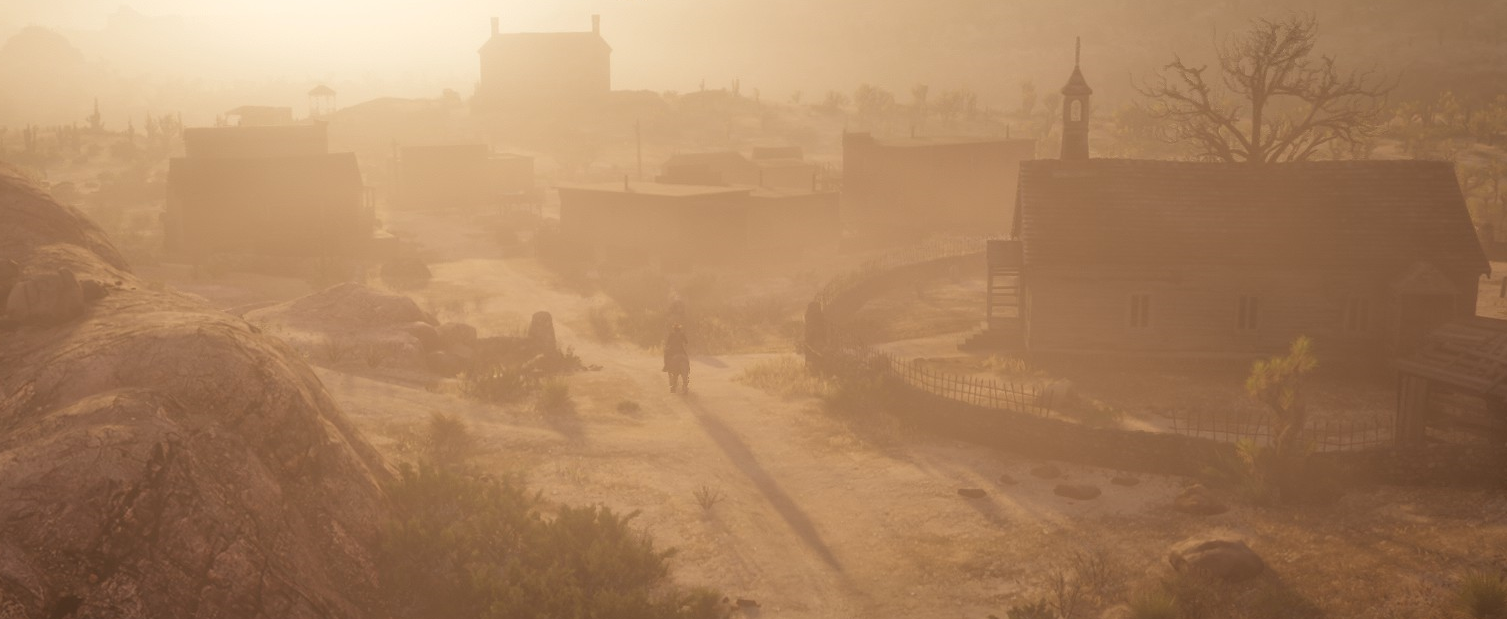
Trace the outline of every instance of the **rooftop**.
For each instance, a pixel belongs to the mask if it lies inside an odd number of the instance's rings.
[[[641,181],[630,181],[626,183],[617,181],[611,182],[580,184],[564,184],[555,186],[560,191],[581,191],[623,194],[627,193],[676,198],[729,194],[747,194],[753,189],[749,187],[737,187],[675,184]]]
[[[1490,272],[1450,163],[1426,161],[1324,161],[1261,165],[1112,159],[1040,160],[1022,162],[1014,231],[1024,241],[1026,265],[1073,266],[1107,265],[1178,266],[1197,264],[1312,267],[1370,267],[1399,273],[1422,261],[1451,272]]]

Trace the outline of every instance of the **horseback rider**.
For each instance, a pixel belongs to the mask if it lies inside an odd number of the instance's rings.
[[[666,339],[664,347],[664,364],[663,371],[667,373],[671,393],[675,393],[677,389],[677,377],[681,378],[680,390],[685,393],[688,389],[689,375],[689,358],[687,348],[687,340],[681,325],[677,323],[671,329]]]

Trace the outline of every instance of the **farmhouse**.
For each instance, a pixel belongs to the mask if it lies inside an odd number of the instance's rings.
[[[164,218],[166,250],[193,260],[216,254],[253,254],[295,257],[346,255],[362,250],[372,230],[373,212],[353,153],[328,153],[324,124],[196,128],[183,132],[186,156],[172,159],[168,168],[166,211]]]
[[[399,149],[395,168],[397,185],[393,198],[395,207],[403,209],[442,208],[472,208],[486,206],[501,206],[532,201],[533,185],[533,158],[521,155],[493,153],[486,144],[444,144],[403,147]]]
[[[1035,158],[1035,140],[1027,139],[913,137],[898,139],[879,139],[867,133],[843,133],[843,218],[860,231],[884,237],[917,237],[933,233],[1004,234],[1010,226],[1010,214],[999,206],[1014,203],[1019,163]]]
[[[599,258],[617,263],[657,263],[667,270],[683,270],[697,264],[727,263],[755,257],[799,258],[804,252],[815,251],[836,242],[838,222],[835,194],[795,190],[781,190],[742,186],[697,185],[628,181],[624,182],[560,186],[561,232],[566,238],[593,250]]]
[[[491,37],[480,49],[480,78],[472,105],[479,113],[523,105],[556,105],[599,100],[610,92],[610,57],[612,50],[600,33],[600,17],[593,14],[591,31],[545,33],[523,32],[500,32],[499,18],[491,18]]]
[[[1321,161],[1261,165],[1087,158],[1087,88],[1073,89],[1082,76],[1076,69],[1065,93],[1063,159],[1022,162],[1012,241],[991,243],[991,327],[1003,341],[1014,340],[1035,351],[1125,351],[1171,353],[1246,353],[1282,350],[1297,335],[1310,335],[1327,351],[1402,355],[1415,349],[1431,331],[1450,320],[1474,315],[1478,277],[1490,272],[1450,163],[1425,161]]]

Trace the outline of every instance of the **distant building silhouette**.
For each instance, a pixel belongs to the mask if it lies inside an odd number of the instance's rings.
[[[320,84],[309,91],[309,118],[317,120],[324,120],[333,114],[337,109],[337,92],[325,85]]]
[[[839,227],[835,194],[808,190],[774,189],[732,185],[696,185],[631,181],[559,186],[561,233],[571,242],[593,251],[598,258],[619,265],[656,264],[669,271],[685,271],[698,264],[725,263],[749,259],[777,259],[798,260],[807,253],[836,247]]]
[[[842,214],[849,224],[862,232],[885,237],[905,238],[937,233],[1002,234],[1009,229],[1010,213],[1000,207],[1014,203],[1019,163],[1035,158],[1035,139],[915,137],[883,140],[866,133],[843,133]]]
[[[493,17],[491,37],[480,49],[480,78],[472,107],[480,113],[524,105],[574,104],[598,100],[611,90],[610,65],[611,48],[600,33],[600,17],[593,14],[591,31],[544,33],[520,32],[501,32],[498,18]]]
[[[732,151],[675,154],[662,165],[662,173],[656,180],[664,183],[713,185],[738,185],[776,189],[807,190],[813,191],[820,188],[821,166],[805,161],[799,147],[763,147],[753,149],[753,159]]]
[[[470,208],[524,203],[534,200],[534,163],[531,157],[521,155],[493,153],[486,144],[446,144],[402,147],[397,152],[396,170],[397,190],[394,196],[394,206],[403,209],[447,208]]]
[[[184,131],[185,156],[169,161],[164,235],[167,252],[196,261],[218,254],[248,254],[300,257],[347,255],[363,250],[372,233],[373,215],[354,153],[328,153],[324,123],[300,125],[191,128]]]

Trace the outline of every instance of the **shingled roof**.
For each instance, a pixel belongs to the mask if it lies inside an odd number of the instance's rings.
[[[1411,356],[1398,362],[1398,366],[1402,371],[1449,384],[1479,395],[1507,398],[1507,321],[1481,317],[1474,317],[1444,325],[1432,333],[1422,347]]]
[[[1014,234],[1023,241],[1025,266],[1168,266],[1199,265],[1373,268],[1400,271],[1422,260],[1449,272],[1488,273],[1490,267],[1480,246],[1451,165],[1445,161],[1327,161],[1263,165],[1112,159],[1040,160],[1022,162]]]

